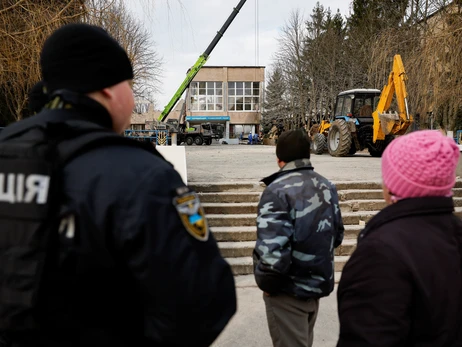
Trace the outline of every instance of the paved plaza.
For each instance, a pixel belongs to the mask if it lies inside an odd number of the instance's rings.
[[[272,345],[266,320],[265,308],[261,292],[256,285],[253,276],[236,276],[236,281],[238,301],[238,310],[236,314],[228,325],[212,346],[213,347],[271,347]],[[337,286],[334,291],[329,297],[321,299],[320,304],[319,312],[315,328],[314,347],[336,347],[339,328],[337,314],[336,292]]]
[[[274,146],[252,145],[213,145],[209,146],[186,146],[186,152],[188,183],[207,182],[256,181],[277,171],[276,159]],[[381,181],[380,168],[380,158],[373,158],[365,151],[350,157],[338,158],[332,157],[328,154],[320,155],[312,155],[311,158],[315,171],[335,182],[342,181]]]
[[[262,178],[273,173],[278,170],[275,155],[275,147],[256,145],[213,145],[209,146],[186,146],[188,183],[193,183],[245,182],[257,182]],[[261,292],[256,285],[253,276],[236,276],[236,281],[238,300],[238,311],[224,331],[214,343],[213,347],[268,347],[272,346],[266,321],[265,308]],[[316,171],[335,182],[346,181],[380,181],[380,158],[371,158],[366,151],[351,157],[341,158],[334,158],[327,154],[321,155],[312,155],[312,163]],[[321,299],[320,309],[315,329],[314,347],[335,347],[339,331],[337,314],[336,289],[329,297]]]

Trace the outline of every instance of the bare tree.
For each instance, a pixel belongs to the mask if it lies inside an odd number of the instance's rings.
[[[326,118],[332,111],[335,103],[335,99],[338,92],[345,88],[345,76],[349,74],[350,67],[345,65],[342,59],[344,56],[344,45],[346,32],[345,23],[339,11],[333,17],[330,10],[317,3],[310,18],[307,22],[307,30],[308,34],[306,40],[305,54],[307,67],[311,79],[310,100],[310,109],[314,114],[320,118]]]
[[[371,79],[384,82],[391,65],[390,61],[394,54],[401,54],[408,77],[407,85],[411,109],[415,114],[419,114],[423,125],[428,127],[432,117],[438,125],[447,130],[453,130],[462,127],[462,20],[461,5],[454,2],[449,5],[443,5],[436,9],[437,3],[428,1],[423,4],[424,9],[414,8],[413,12],[426,13],[430,5],[433,10],[432,15],[423,20],[406,27],[399,27],[382,33],[371,50],[373,58],[369,71]]]
[[[57,27],[70,22],[86,22],[102,25],[116,38],[127,51],[134,67],[135,77],[134,82],[135,94],[152,100],[152,92],[156,90],[159,83],[162,62],[155,51],[147,33],[125,8],[121,0],[1,0],[0,5],[0,126],[20,119],[28,114],[27,107],[27,94],[33,85],[41,79],[39,63],[39,56],[44,41]],[[144,0],[144,6],[152,5],[155,1]]]
[[[276,57],[277,63],[283,70],[290,99],[288,100],[289,104],[290,115],[286,121],[286,129],[297,128],[301,127],[305,125],[308,112],[308,91],[307,87],[309,82],[309,78],[303,56],[306,32],[304,25],[304,20],[300,10],[294,10],[291,14],[288,22],[282,30],[281,37],[279,41],[279,48]]]
[[[6,123],[20,119],[24,115],[27,104],[27,92],[40,79],[39,56],[43,42],[50,33],[62,24],[75,20],[84,12],[85,8],[83,1],[79,0],[54,0],[42,1],[22,0],[18,1],[10,0],[3,0],[0,4],[0,123]]]
[[[135,96],[145,98],[153,103],[152,94],[157,91],[160,83],[162,60],[154,49],[154,43],[150,38],[148,31],[144,29],[140,22],[133,17],[127,10],[122,0],[87,0],[87,11],[83,18],[85,22],[103,27],[117,40],[126,51],[133,64],[134,70],[134,90]]]

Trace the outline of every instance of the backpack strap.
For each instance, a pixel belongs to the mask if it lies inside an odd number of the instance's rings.
[[[110,130],[96,126],[92,128],[82,128],[82,129],[70,127],[64,131],[68,136],[58,147],[59,156],[62,165],[66,164],[80,155],[91,150],[104,146],[112,146],[117,145],[135,147],[143,149],[164,160],[166,159],[159,153],[155,147],[149,144],[131,139],[120,135]]]
[[[45,110],[42,112],[29,118],[23,120],[10,125],[2,130],[0,134],[0,142],[14,138],[20,136],[33,128],[40,128],[44,129],[46,124],[51,123],[61,123],[66,122],[72,120],[84,120],[86,119],[73,110],[67,110],[64,112],[60,109],[56,109],[54,110]]]
[[[77,110],[50,109],[44,111],[37,115],[11,125],[3,130],[0,134],[0,142],[4,142],[20,136],[25,133],[35,128],[39,129],[47,133],[48,138],[54,142],[58,146],[59,164],[63,165],[84,152],[103,146],[116,145],[135,147],[141,148],[160,158],[165,159],[152,145],[122,136],[109,129],[89,120]]]

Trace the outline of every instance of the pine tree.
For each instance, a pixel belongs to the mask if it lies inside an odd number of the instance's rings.
[[[265,134],[269,132],[273,125],[279,125],[287,115],[287,104],[284,98],[286,91],[286,84],[284,80],[283,72],[280,66],[276,66],[272,72],[270,72],[266,89],[264,107],[264,111],[262,115],[262,123],[263,131]]]

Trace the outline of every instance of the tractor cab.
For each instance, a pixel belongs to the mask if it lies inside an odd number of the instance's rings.
[[[334,117],[334,121],[329,128],[329,132],[327,136],[327,149],[332,156],[341,156],[350,155],[367,148],[370,154],[375,157],[379,157],[392,137],[388,137],[386,141],[381,141],[373,142],[373,129],[374,123],[373,112],[376,110],[380,100],[381,91],[377,89],[354,89],[339,93],[337,97]]]
[[[381,91],[377,89],[354,89],[339,93],[337,97],[334,116],[335,119],[343,119],[347,121],[351,118],[354,118],[356,125],[367,124],[373,124],[372,112],[376,109],[380,97]]]

